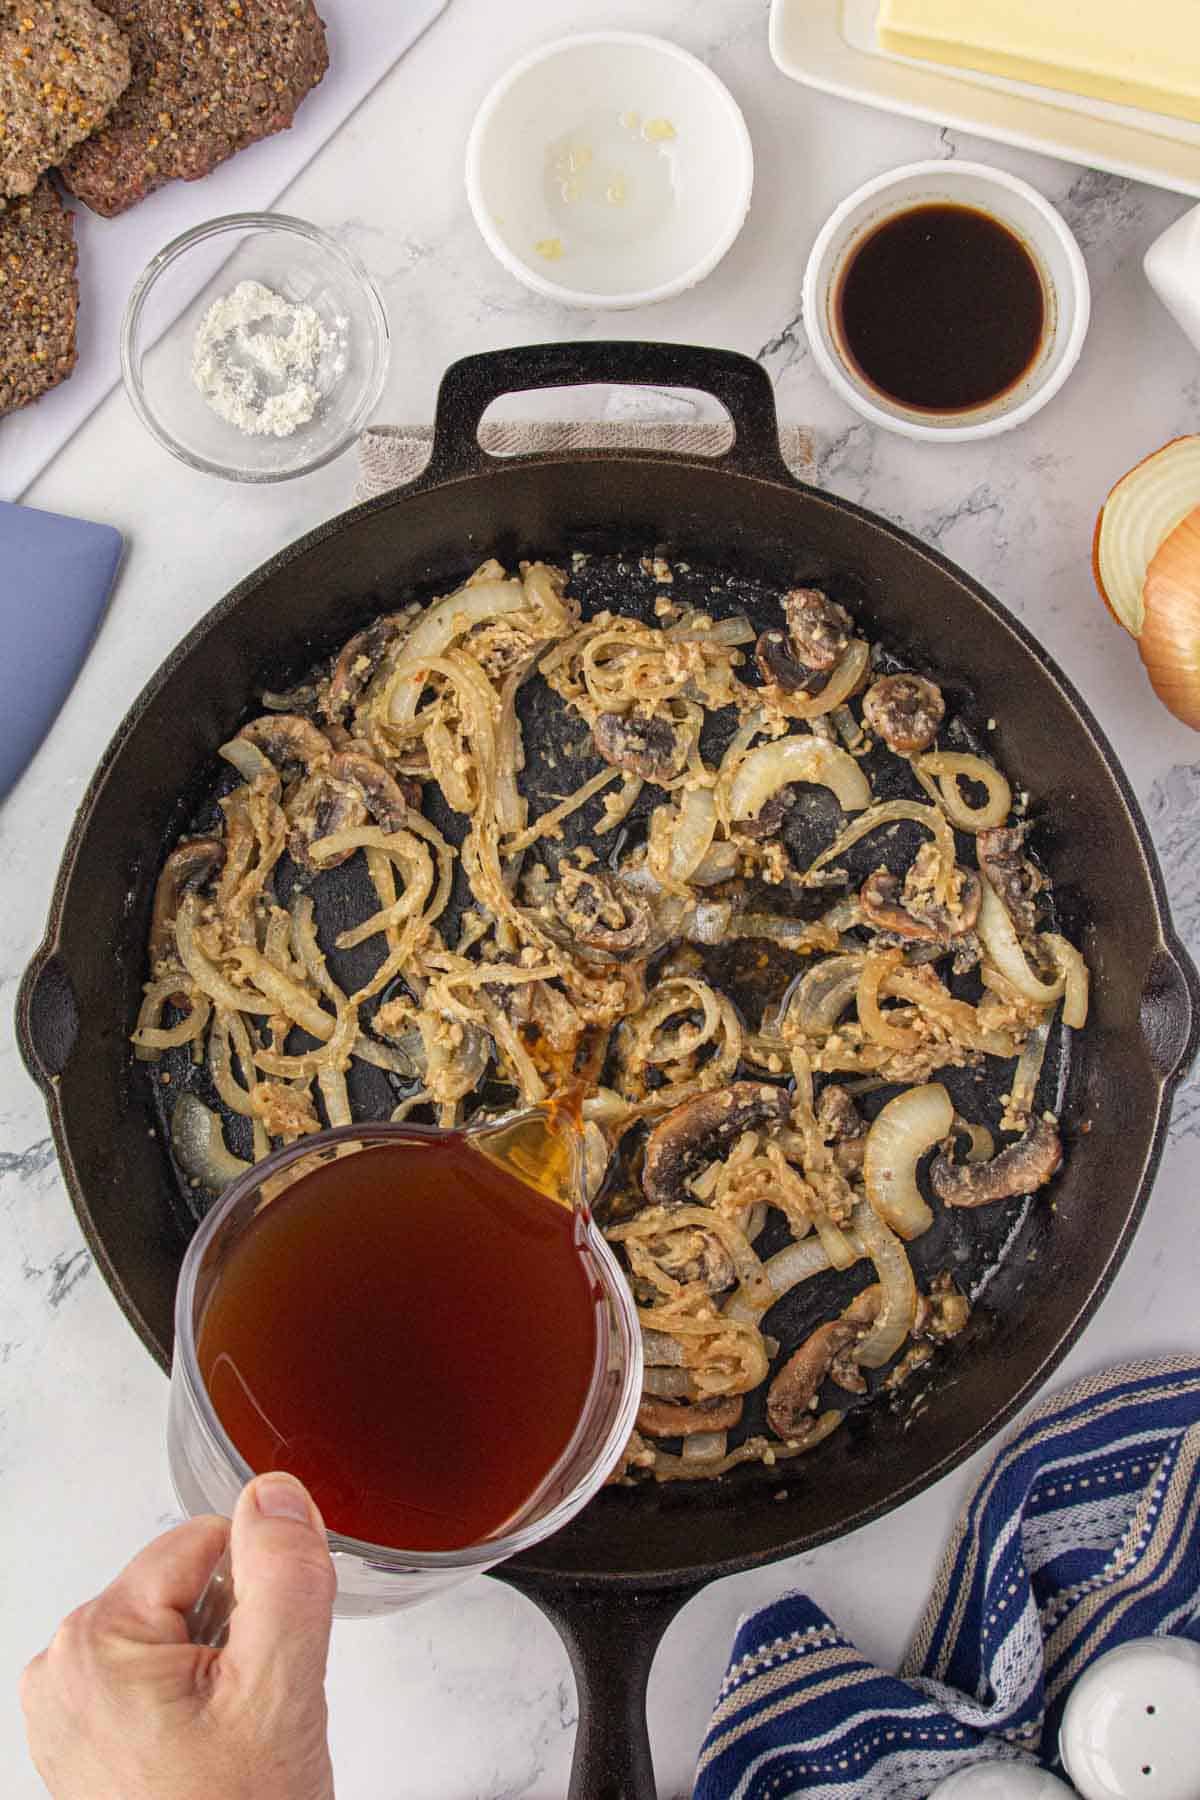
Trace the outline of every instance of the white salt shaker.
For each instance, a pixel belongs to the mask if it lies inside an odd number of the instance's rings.
[[[1048,1772],[1030,1765],[1006,1761],[986,1761],[958,1771],[945,1779],[932,1792],[928,1800],[1069,1800],[1073,1791]]]
[[[1184,1638],[1169,1637],[1134,1639],[1107,1652],[1088,1667],[1072,1687],[1063,1716],[1059,1746],[1064,1769],[1084,1800],[1200,1800],[1200,1646]],[[1197,298],[1197,340],[1200,344],[1200,294]],[[1200,233],[1200,209],[1190,217]]]
[[[1196,346],[1200,350],[1200,207],[1196,207],[1179,219],[1156,239],[1145,254],[1143,265],[1147,279],[1159,299]]]

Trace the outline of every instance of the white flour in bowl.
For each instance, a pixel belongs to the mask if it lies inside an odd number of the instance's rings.
[[[312,418],[322,398],[345,372],[345,319],[338,318],[330,331],[310,304],[291,302],[259,282],[245,279],[210,307],[197,331],[192,354],[192,378],[209,407],[220,417],[248,435],[286,437]]]

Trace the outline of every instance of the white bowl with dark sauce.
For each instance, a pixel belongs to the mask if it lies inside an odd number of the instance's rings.
[[[925,442],[960,442],[993,436],[1022,424],[1058,393],[1080,357],[1090,317],[1090,287],[1082,254],[1063,218],[1034,188],[996,168],[957,161],[928,161],[893,171],[861,186],[840,204],[817,236],[806,267],[803,292],[804,323],[817,364],[840,396],[871,423]]]

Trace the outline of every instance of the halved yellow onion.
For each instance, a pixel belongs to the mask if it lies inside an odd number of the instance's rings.
[[[1200,494],[1198,503],[1164,540],[1150,561],[1144,584],[1144,618],[1139,637],[1139,650],[1156,694],[1176,717],[1194,729],[1200,731]]]
[[[1100,594],[1118,622],[1136,638],[1142,633],[1145,615],[1144,589],[1150,564],[1167,539],[1194,508],[1200,506],[1200,433],[1174,439],[1136,465],[1114,485],[1100,511],[1093,538],[1093,570]]]

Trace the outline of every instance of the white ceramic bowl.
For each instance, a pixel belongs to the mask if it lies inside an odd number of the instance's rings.
[[[1061,215],[1031,186],[1003,171],[979,164],[947,160],[912,164],[865,183],[840,204],[819,233],[809,257],[803,284],[803,314],[809,341],[819,367],[842,398],[870,422],[918,440],[948,443],[984,438],[1008,431],[1031,417],[1058,392],[1079,359],[1090,318],[1090,290],[1084,258]],[[892,401],[866,382],[843,351],[834,314],[839,278],[853,250],[883,221],[916,205],[963,204],[991,214],[1016,234],[1040,271],[1046,306],[1046,327],[1039,352],[1019,382],[997,398],[968,412],[932,413]]]
[[[682,292],[710,273],[736,239],[750,206],[754,158],[745,121],[729,90],[701,61],[669,42],[629,31],[585,33],[552,42],[529,53],[504,75],[484,100],[470,133],[466,157],[466,191],[480,232],[499,261],[531,289],[573,306],[607,309],[643,306]]]

